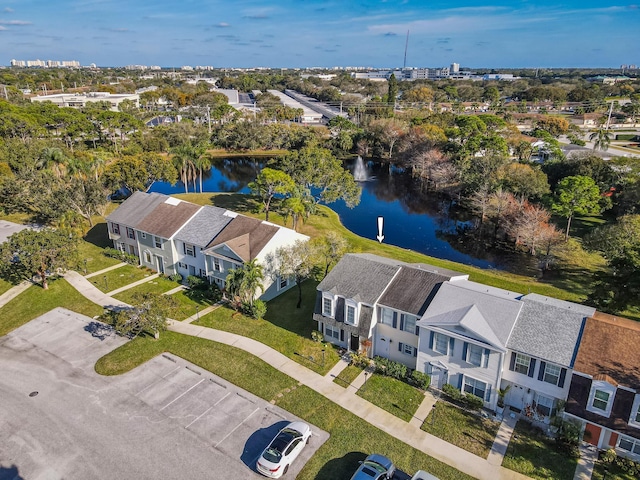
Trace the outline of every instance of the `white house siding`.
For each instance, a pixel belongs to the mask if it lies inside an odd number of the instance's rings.
[[[466,377],[477,380],[486,384],[484,406],[490,409],[495,409],[502,365],[503,353],[485,345],[440,329],[419,328],[419,348],[416,369],[422,372],[431,373],[431,362],[438,362],[444,365],[447,370],[446,382],[462,390],[464,385],[464,378]],[[483,364],[479,367],[463,360],[464,342],[480,346],[483,350]],[[435,350],[435,344],[431,350],[431,331],[448,336],[448,354],[443,354]],[[485,348],[489,352],[485,368],[484,366]],[[451,349],[451,337],[453,341],[453,349]]]
[[[185,242],[179,240],[175,240],[176,262],[176,271],[185,279],[190,275],[200,276],[207,271],[206,264],[206,260],[205,256],[202,252],[202,247],[200,246],[186,243],[187,245],[192,246],[196,256],[192,256],[185,253]],[[191,269],[188,267],[194,267]]]
[[[416,358],[415,354],[408,354],[404,353],[404,345],[409,345],[416,353],[418,346],[418,336],[378,322],[374,329],[373,354],[386,357],[394,361],[399,362],[412,369],[416,369]],[[384,341],[389,342],[388,347],[388,354],[384,345]]]

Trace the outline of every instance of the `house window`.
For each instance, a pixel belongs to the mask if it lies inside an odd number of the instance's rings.
[[[606,411],[609,403],[610,393],[605,391],[596,389],[594,395],[592,403],[592,407],[596,408],[600,410]]]
[[[140,235],[142,239],[146,239],[146,233],[144,232],[140,232]]]
[[[333,338],[337,340],[339,340],[340,336],[340,333],[339,329],[334,328],[329,325],[325,325],[325,335]]]
[[[196,256],[195,247],[196,246],[184,243],[183,245],[184,249],[184,253],[189,256],[194,257]]]
[[[403,330],[410,333],[415,334],[416,328],[416,317],[409,315],[402,314],[401,318],[402,330]]]
[[[156,248],[162,249],[163,247],[162,239],[160,237],[154,236],[154,244]]]
[[[465,376],[464,381],[464,392],[473,394],[479,397],[484,400],[486,389],[486,383]]]
[[[331,317],[333,316],[333,299],[329,297],[323,297],[323,311],[322,311],[324,316]]]
[[[389,309],[383,308],[381,311],[381,323],[382,323],[391,327],[393,327],[393,311]]]
[[[612,407],[615,395],[616,387],[604,381],[593,381],[592,384],[588,400],[586,410],[602,416],[609,417]]]
[[[541,395],[537,395],[536,400],[536,410],[538,414],[547,417],[551,416],[553,405],[553,399]]]
[[[640,428],[640,394],[636,394],[634,400],[629,421],[629,424],[637,428]]]
[[[448,353],[449,338],[445,335],[439,333],[435,333],[434,338],[434,349],[435,351],[444,355],[447,355]]]
[[[213,257],[213,267],[215,271],[222,272],[222,268],[221,263],[219,258],[215,257]]]
[[[129,227],[126,227],[127,235],[128,238],[131,239],[135,239],[135,233],[133,229]]]
[[[199,276],[202,278],[206,278],[207,275],[206,274],[205,270],[201,269],[199,269]]]
[[[620,436],[620,439],[618,445],[619,448],[628,452],[640,455],[640,440],[634,439],[630,437],[626,437]]]
[[[112,223],[112,232],[119,235],[120,233],[119,224],[115,223]]]
[[[558,385],[560,375],[561,367],[551,364],[547,363],[544,372],[543,381],[554,385]]]
[[[144,258],[146,263],[151,263],[151,256],[150,252],[146,251],[144,253]]]
[[[466,361],[471,364],[478,367],[482,366],[483,352],[483,348],[477,345],[469,344],[467,352],[467,357]]]
[[[348,302],[345,306],[345,323],[351,325],[356,325],[357,323],[357,315],[356,317],[357,310],[357,306],[356,304],[352,302]]]
[[[405,343],[401,343],[401,352],[406,355],[413,356],[414,356],[414,347]]]
[[[527,375],[529,374],[529,368],[531,363],[531,359],[529,356],[517,353],[515,361],[514,371]]]
[[[190,265],[188,268],[190,277],[191,276],[195,276],[196,271],[195,267]]]
[[[283,289],[287,287],[289,283],[289,278],[285,276],[281,276],[280,278],[279,285],[279,289]]]

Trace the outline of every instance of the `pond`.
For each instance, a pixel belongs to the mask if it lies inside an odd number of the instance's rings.
[[[374,240],[378,234],[378,217],[384,217],[384,243],[409,249],[435,257],[484,268],[491,268],[511,270],[516,261],[503,253],[486,251],[483,246],[467,241],[463,242],[459,232],[471,227],[471,219],[462,218],[450,201],[420,190],[419,185],[407,173],[373,162],[368,162],[367,167],[369,179],[359,183],[362,188],[361,203],[351,210],[341,201],[329,205],[340,217],[341,221],[346,228],[360,236]],[[203,177],[203,192],[229,192],[248,193],[248,183],[254,180],[265,158],[216,159],[214,166]],[[149,191],[169,194],[185,192],[184,185],[180,182],[173,186],[157,181]],[[194,187],[190,184],[189,191],[194,192]],[[355,164],[348,164],[352,170]]]

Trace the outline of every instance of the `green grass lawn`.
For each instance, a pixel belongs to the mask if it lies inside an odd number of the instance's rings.
[[[622,468],[614,464],[606,464],[602,462],[597,461],[594,466],[593,473],[591,479],[594,480],[636,480],[639,478],[626,471],[622,470]]]
[[[362,373],[363,369],[354,365],[350,365],[343,369],[340,373],[336,378],[334,378],[333,382],[343,387],[347,387]]]
[[[376,452],[389,456],[402,469],[408,472],[414,472],[419,469],[428,470],[443,480],[468,480],[472,478],[385,433],[305,386],[300,386],[292,379],[255,357],[237,348],[194,337],[185,336],[172,332],[163,332],[158,341],[148,337],[138,338],[120,347],[99,360],[96,366],[97,373],[112,375],[124,373],[163,352],[170,352],[204,368],[268,401],[274,400],[278,406],[330,433],[330,438],[314,455],[298,476],[297,480],[348,480],[367,454]]]
[[[558,480],[573,480],[577,463],[577,459],[572,459],[557,451],[555,441],[538,432],[527,422],[520,420],[516,425],[502,465],[505,467],[533,478],[543,480],[551,479]]]
[[[206,299],[201,296],[197,295],[197,292],[192,292],[184,290],[173,294],[171,296],[177,303],[177,308],[174,314],[174,319],[179,320],[183,320],[191,316],[196,315],[198,311],[201,311],[212,304],[211,300]]]
[[[421,428],[427,432],[474,454],[483,458],[487,458],[495,439],[500,423],[495,421],[483,418],[443,401],[438,401],[434,410],[431,411]]]
[[[329,346],[325,346],[321,343],[311,340],[310,335],[306,337],[302,336],[297,332],[290,331],[265,319],[259,320],[247,317],[225,306],[221,306],[193,323],[199,325],[226,331],[254,339],[273,348],[289,358],[320,374],[326,374],[333,366],[338,361],[339,357],[335,349]],[[324,367],[322,363],[322,352],[325,348],[324,361]],[[268,308],[272,308],[270,302]],[[312,362],[309,358],[314,357]]]
[[[63,278],[50,281],[48,290],[44,290],[38,285],[32,286],[20,295],[12,300],[0,309],[0,337],[56,307],[64,307],[71,310],[91,317],[102,314],[103,308],[91,302],[81,295],[67,282]]]
[[[358,390],[357,395],[377,406],[405,421],[409,422],[424,398],[424,394],[417,389],[399,380],[390,377],[374,374],[369,377],[364,385]]]
[[[1,295],[7,291],[14,286],[16,286],[14,284],[8,281],[1,278],[0,279],[0,295]]]
[[[165,277],[158,277],[150,281],[124,291],[118,294],[114,295],[114,298],[123,301],[127,303],[131,303],[134,296],[139,293],[147,293],[162,294],[180,286],[180,283],[171,280]]]
[[[77,269],[80,273],[84,274],[96,272],[121,262],[120,260],[103,255],[104,247],[113,247],[111,240],[109,240],[106,222],[102,221],[94,226],[85,236],[83,240],[79,244],[79,264]]]
[[[90,278],[89,281],[104,293],[112,291],[148,277],[156,273],[149,270],[130,265],[125,265],[123,266],[100,275]]]

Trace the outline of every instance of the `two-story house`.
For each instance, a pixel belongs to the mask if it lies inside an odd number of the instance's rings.
[[[579,421],[583,425],[584,433],[583,439],[602,449],[615,448],[617,453],[637,461],[640,460],[640,356],[638,350],[640,343],[640,323],[633,321],[597,312],[586,321],[573,371],[565,412],[565,417]]]
[[[209,206],[201,206],[166,195],[136,192],[107,217],[109,238],[113,240],[115,248],[138,257],[140,265],[167,275],[178,274],[185,278],[190,275],[201,276],[223,288],[229,269],[241,267],[245,262],[256,259],[260,264],[280,247],[292,245],[297,241],[307,241],[308,237],[290,229],[241,215],[231,211]],[[286,279],[273,279],[266,274],[260,299],[268,300],[292,287],[294,283]]]
[[[462,391],[470,393],[482,398],[487,408],[494,409],[497,402],[497,391],[500,385],[504,360],[507,353],[507,342],[523,305],[518,299],[520,294],[464,280],[443,284],[417,324],[420,328],[417,361],[417,369],[430,375],[433,387],[440,388],[447,383],[455,386]]]
[[[352,351],[359,351],[367,343],[369,356],[380,356],[400,362],[415,369],[419,330],[416,323],[443,282],[468,276],[422,264],[410,264],[370,254],[346,254],[318,286],[316,302],[313,319],[318,322],[318,330],[324,334],[325,340]]]
[[[559,401],[567,399],[571,374],[584,324],[586,318],[595,312],[594,308],[535,294],[529,294],[520,299],[523,305],[507,344],[508,350],[503,368],[501,388],[508,391],[505,397],[505,404],[533,420],[548,423],[555,412]]]

